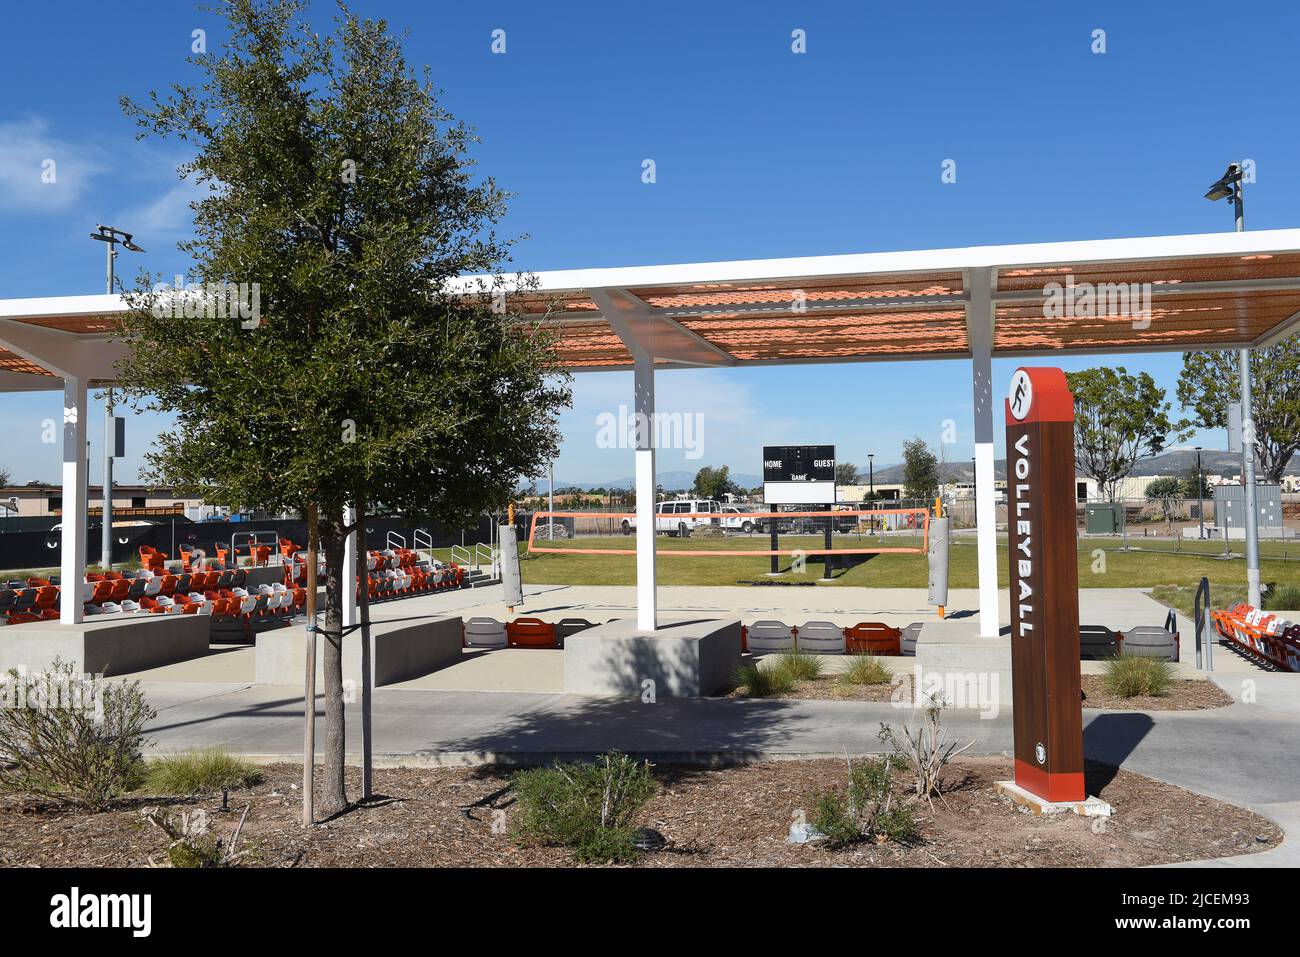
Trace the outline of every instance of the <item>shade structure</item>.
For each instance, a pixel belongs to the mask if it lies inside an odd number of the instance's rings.
[[[993,448],[995,389],[991,379],[991,359],[1264,347],[1300,330],[1300,229],[1281,230],[557,271],[536,273],[523,291],[507,293],[507,309],[524,323],[554,330],[559,358],[570,371],[632,370],[636,412],[654,415],[654,371],[667,368],[760,366],[785,364],[954,359],[971,361],[976,473],[981,635],[998,634]],[[74,503],[73,528],[84,526],[85,501],[72,487],[84,482],[84,425],[85,390],[89,384],[110,384],[129,345],[117,335],[117,319],[127,308],[117,295],[0,300],[0,391],[63,388],[65,397],[64,502]],[[638,623],[655,628],[654,443],[646,440],[636,449]],[[65,541],[63,571],[69,582],[85,555]],[[497,277],[459,279],[452,290],[474,296]],[[80,616],[69,598],[63,612],[70,621]]]
[[[1018,358],[1050,354],[1197,350],[1262,346],[1295,330],[1300,313],[1300,229],[1257,232],[980,247],[904,252],[546,272],[537,274],[537,288],[514,297],[514,308],[557,329],[561,358],[573,371],[630,368],[633,359],[619,326],[656,345],[656,367],[971,358],[970,310],[980,293],[973,273],[983,272],[989,280],[993,356]]]

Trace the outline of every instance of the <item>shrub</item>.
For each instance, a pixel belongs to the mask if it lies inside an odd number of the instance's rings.
[[[938,794],[942,799],[941,782],[942,772],[951,758],[967,750],[974,744],[973,740],[959,748],[956,742],[946,743],[947,732],[941,727],[940,716],[944,704],[943,695],[937,691],[929,697],[924,712],[924,721],[913,733],[905,723],[900,733],[882,722],[878,736],[881,741],[890,745],[909,767],[914,777],[914,790],[917,798],[924,798],[932,804],[931,795]]]
[[[786,674],[792,681],[813,680],[822,677],[824,664],[820,656],[806,652],[795,650],[782,653],[776,659],[774,670]]]
[[[1107,659],[1104,666],[1103,680],[1107,692],[1118,697],[1129,698],[1140,696],[1162,696],[1167,694],[1174,677],[1174,666],[1170,663],[1161,659],[1120,655]]]
[[[183,811],[177,816],[165,809],[154,807],[142,809],[142,818],[163,832],[170,840],[166,853],[170,865],[177,868],[219,868],[233,866],[249,855],[251,851],[238,849],[239,838],[251,804],[246,806],[228,842],[212,833],[209,814],[203,810]]]
[[[825,836],[830,847],[839,848],[867,838],[882,843],[889,841],[904,843],[916,839],[918,831],[912,808],[894,797],[892,777],[898,759],[891,755],[883,758],[868,758],[854,763],[850,761],[847,793],[832,789],[824,789],[813,796],[809,824]]]
[[[143,767],[141,752],[144,726],[156,716],[136,682],[109,684],[101,680],[85,681],[72,664],[57,659],[48,672],[26,675],[11,670],[3,681],[7,707],[0,707],[0,752],[8,757],[8,765],[0,768],[0,788],[61,801],[93,809],[106,809],[141,783]]]
[[[231,755],[225,748],[213,747],[160,757],[150,762],[145,773],[145,785],[155,793],[173,795],[190,795],[214,793],[225,788],[234,789],[246,787],[259,783],[263,778],[262,773],[255,765]]]
[[[842,673],[841,680],[852,684],[863,685],[876,685],[889,684],[892,680],[892,674],[878,656],[866,652],[852,655],[852,662],[847,670]]]
[[[747,662],[739,667],[733,676],[733,683],[738,690],[743,690],[748,697],[768,697],[793,690],[794,680],[786,671],[776,668],[764,668],[757,662]]]
[[[1300,609],[1300,586],[1293,584],[1282,584],[1270,588],[1263,598],[1264,608],[1270,610],[1295,610]]]
[[[862,837],[857,821],[850,809],[849,804],[843,794],[834,789],[826,789],[814,795],[812,801],[812,809],[807,822],[817,831],[824,835],[830,848],[838,848],[859,841]]]
[[[523,770],[513,775],[512,786],[520,810],[514,827],[517,839],[573,849],[577,860],[588,863],[627,862],[636,858],[634,817],[652,795],[656,787],[649,762],[639,762],[617,752],[608,752],[593,763],[556,764],[552,767]]]

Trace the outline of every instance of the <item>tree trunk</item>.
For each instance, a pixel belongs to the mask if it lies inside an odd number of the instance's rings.
[[[325,554],[327,575],[325,620],[322,633],[324,717],[324,762],[321,783],[320,803],[322,814],[327,817],[347,808],[345,781],[346,743],[342,669],[343,588],[356,588],[356,583],[343,581],[344,551],[346,535],[341,507],[336,510],[331,509],[320,524],[320,535]]]

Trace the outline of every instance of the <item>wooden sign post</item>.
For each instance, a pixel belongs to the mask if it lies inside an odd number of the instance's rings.
[[[1062,370],[1054,368],[1021,368],[1014,373],[1006,401],[1008,509],[1015,784],[1047,802],[1081,802],[1085,800],[1081,706],[1074,436],[1074,401]]]

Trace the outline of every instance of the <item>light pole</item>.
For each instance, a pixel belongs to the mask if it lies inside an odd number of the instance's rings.
[[[112,569],[112,507],[113,461],[116,434],[112,388],[108,388],[106,393],[104,429],[104,464],[101,554],[101,567],[106,572]],[[97,232],[89,234],[91,239],[106,243],[106,293],[112,295],[114,291],[116,248],[119,243],[128,251],[137,252],[146,251],[132,242],[132,235],[119,229],[101,224],[96,226]]]
[[[874,453],[868,453],[869,465],[869,496],[874,506],[875,499],[874,490]],[[871,519],[870,528],[870,533],[874,534],[874,514]]]
[[[1201,447],[1195,447],[1197,463],[1197,471],[1198,483],[1197,490],[1199,523],[1200,527],[1199,536],[1200,540],[1205,540],[1204,503],[1204,483],[1201,454]]]
[[[1248,603],[1257,609],[1261,606],[1259,557],[1254,458],[1254,444],[1255,434],[1249,348],[1241,348],[1239,354],[1240,398],[1242,409],[1242,443]],[[1204,198],[1213,201],[1229,197],[1233,205],[1236,231],[1244,232],[1244,206],[1242,165],[1233,162],[1222,177],[1211,186]]]

